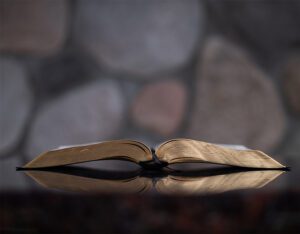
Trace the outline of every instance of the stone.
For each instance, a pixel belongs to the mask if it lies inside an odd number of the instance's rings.
[[[164,136],[168,136],[174,134],[179,127],[183,119],[186,108],[187,96],[186,90],[184,86],[181,82],[174,80],[169,80],[167,81],[161,81],[146,85],[137,95],[132,105],[132,119],[134,123],[140,127]]]
[[[300,123],[294,123],[296,124],[292,124],[291,129],[284,142],[278,151],[278,155],[280,155],[281,159],[282,162],[286,163],[287,166],[295,167],[296,165],[300,165],[300,159],[299,155],[300,151]]]
[[[76,41],[93,56],[98,63],[108,69],[131,74],[151,78],[148,75],[169,70],[180,67],[186,64],[193,54],[199,38],[202,34],[204,17],[201,4],[197,0],[181,1],[182,0],[160,1],[145,1],[130,0],[123,2],[118,0],[106,1],[91,1],[79,0],[76,9],[74,29],[74,36]]]
[[[96,81],[72,90],[60,96],[43,106],[38,113],[30,131],[27,147],[27,153],[30,160],[41,153],[63,145],[71,145],[82,144],[92,142],[97,142],[110,139],[120,130],[124,116],[124,100],[119,86],[114,81],[100,81]]]
[[[91,73],[92,73],[90,68],[81,54],[76,53],[67,51],[56,56],[52,56],[42,61],[37,69],[35,74],[33,77],[33,86],[38,96],[43,97],[49,97],[57,95],[67,90],[77,86],[85,83],[92,79]]]
[[[281,1],[274,1],[264,0],[254,1],[232,0],[225,1],[213,0],[207,2],[207,6],[212,16],[212,21],[215,21],[217,28],[227,36],[241,41],[248,45],[258,53],[260,57],[276,56],[280,58],[285,49],[291,47],[295,46],[300,39],[300,1],[288,0],[283,2]]]
[[[290,127],[290,131],[286,135],[285,139],[283,143],[276,154],[280,162],[287,166],[291,168],[292,172],[294,168],[299,168],[300,164],[300,159],[299,155],[300,149],[300,124],[298,120],[298,122],[292,123]],[[285,177],[282,179],[285,184],[286,187],[293,188],[297,187],[299,183],[299,174],[292,174],[288,176],[290,177]]]
[[[23,172],[17,171],[16,172],[16,167],[24,166],[22,165],[24,164],[18,156],[14,155],[13,156],[6,158],[1,158],[0,163],[0,190],[1,192],[8,191],[24,190],[29,188],[29,185],[26,180],[26,176]]]
[[[300,54],[298,55],[294,55],[289,58],[284,67],[284,70],[282,76],[283,92],[285,96],[287,102],[292,112],[299,116],[300,116]]]
[[[33,99],[31,93],[30,87],[28,83],[27,74],[25,69],[20,63],[15,60],[10,58],[6,58],[2,57],[0,60],[0,73],[1,71],[0,80],[0,148],[0,154],[5,154],[14,149],[19,141],[30,113],[32,105]]]
[[[35,55],[48,55],[57,52],[63,44],[66,37],[68,18],[68,4],[67,0],[1,0],[0,5],[0,51],[2,52],[25,53]]]
[[[285,116],[282,105],[277,92],[271,80],[249,57],[246,52],[239,47],[232,44],[224,40],[220,37],[213,37],[208,39],[203,52],[197,75],[196,94],[196,99],[187,133],[189,137],[214,143],[235,144],[240,144],[252,148],[267,151],[272,151],[280,142],[285,131]]]

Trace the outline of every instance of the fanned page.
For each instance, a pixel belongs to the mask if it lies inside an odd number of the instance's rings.
[[[234,166],[253,168],[285,168],[285,166],[281,164],[269,156],[262,152],[257,150],[253,150],[245,149],[239,150],[230,148],[215,144],[207,143],[205,142],[187,139],[175,139],[166,142],[162,144],[157,148],[156,153],[159,160],[168,162],[170,164],[174,163],[191,162],[195,162],[210,163]]]
[[[113,159],[128,160],[136,163],[145,162],[152,160],[152,154],[150,149],[145,145],[141,143],[136,141],[126,140],[113,140],[115,141],[110,141],[92,144],[76,146],[60,149],[53,150],[42,154],[36,158],[25,165],[24,168],[41,168],[46,167],[61,166],[98,160]]]
[[[165,194],[179,194],[194,195],[203,194],[220,193],[234,190],[260,188],[264,186],[272,181],[284,172],[280,170],[265,170],[261,171],[250,171],[235,173],[219,175],[204,177],[196,177],[192,178],[179,176],[170,176],[161,179],[156,183],[155,187],[158,192]]]

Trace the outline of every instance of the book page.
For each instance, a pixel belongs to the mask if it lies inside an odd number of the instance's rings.
[[[208,143],[200,141],[185,139],[175,139],[164,143],[160,145],[156,152],[156,154],[159,159],[160,160],[168,162],[169,164],[176,163],[189,162],[193,162],[212,163],[225,165],[245,167],[254,168],[286,168],[284,166],[269,156],[262,152],[257,150],[241,149],[243,150],[229,148],[215,144]]]
[[[151,150],[146,146],[140,142],[128,140],[114,140],[100,143],[77,146],[66,148],[53,150],[42,154],[30,162],[25,165],[24,168],[41,168],[46,167],[61,166],[98,160],[113,159],[128,160],[137,163],[152,160],[152,155]]]

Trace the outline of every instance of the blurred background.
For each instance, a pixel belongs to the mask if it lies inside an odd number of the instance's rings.
[[[283,163],[291,164],[299,162],[300,130],[300,1],[271,1],[263,0],[251,1],[229,0],[224,1],[210,0],[125,0],[0,0],[0,87],[1,91],[0,108],[0,163],[1,177],[1,188],[23,189],[27,184],[16,178],[11,169],[24,164],[44,151],[63,145],[78,144],[124,138],[139,140],[149,145],[154,145],[171,138],[183,137],[218,143],[240,144],[269,153]]]
[[[180,137],[190,138],[216,143],[240,144],[267,152],[282,163],[294,168],[300,161],[300,0],[127,0],[0,0],[0,206],[0,233],[145,233],[182,231],[192,233],[206,232],[219,233],[299,233],[299,212],[300,208],[297,169],[283,176],[270,188],[240,193],[192,197],[140,196],[72,196],[44,189],[20,172],[15,171],[15,166],[21,166],[43,152],[62,145],[78,144],[124,138],[138,140],[152,146],[169,139]]]

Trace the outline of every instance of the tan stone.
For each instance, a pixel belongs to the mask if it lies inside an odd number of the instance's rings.
[[[7,52],[22,53],[46,55],[54,53],[63,45],[67,30],[68,2],[64,0],[1,0],[0,5],[0,51]]]
[[[173,134],[179,128],[183,118],[184,117],[185,107],[187,99],[187,95],[186,90],[182,83],[177,81],[162,81],[147,85],[139,92],[134,101],[132,107],[132,118],[135,123],[142,128],[147,129],[153,132],[166,136]]]
[[[205,46],[199,67],[197,76],[196,99],[192,117],[188,131],[188,136],[197,139],[217,143],[240,144],[253,148],[269,151],[275,148],[281,140],[285,129],[285,115],[275,87],[269,77],[256,66],[242,49],[227,42],[219,38],[209,38]]]

